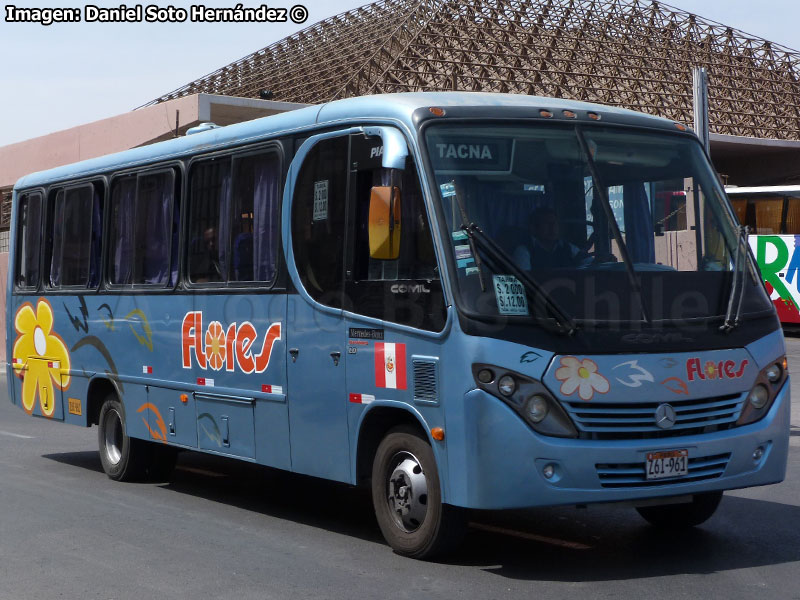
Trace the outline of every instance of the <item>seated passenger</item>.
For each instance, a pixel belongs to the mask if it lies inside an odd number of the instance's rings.
[[[543,207],[535,210],[531,215],[528,222],[532,237],[528,243],[517,246],[513,254],[513,259],[519,267],[525,270],[535,270],[565,268],[575,267],[582,264],[588,259],[588,255],[574,244],[560,238],[559,224],[556,213],[552,208]]]
[[[217,243],[217,230],[213,227],[209,227],[204,231],[203,240],[194,240],[192,246],[189,264],[191,281],[197,283],[210,282],[214,282],[223,280],[222,271]]]

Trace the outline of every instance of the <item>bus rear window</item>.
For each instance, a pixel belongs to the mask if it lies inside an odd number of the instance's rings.
[[[24,194],[20,200],[19,209],[16,285],[20,288],[34,289],[38,287],[40,276],[41,221],[42,197],[40,193]]]

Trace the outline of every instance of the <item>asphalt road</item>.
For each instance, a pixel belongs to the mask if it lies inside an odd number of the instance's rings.
[[[701,528],[684,533],[660,534],[649,528],[632,508],[617,506],[549,509],[511,513],[477,514],[462,548],[445,562],[427,563],[396,557],[382,541],[367,493],[349,487],[198,454],[183,453],[171,483],[123,484],[110,481],[100,469],[95,428],[85,429],[30,418],[7,402],[4,385],[0,398],[0,599],[157,599],[172,598],[291,599],[322,598],[340,599],[526,598],[800,598],[800,339],[787,340],[794,383],[792,441],[787,478],[783,484],[727,493],[716,515]]]

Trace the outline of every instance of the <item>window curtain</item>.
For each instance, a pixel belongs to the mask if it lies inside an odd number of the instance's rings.
[[[220,175],[219,210],[217,242],[220,276],[222,281],[227,281],[229,277],[229,249],[228,240],[230,239],[231,225],[231,180],[232,182],[230,163],[227,163],[226,168],[222,168],[218,171]],[[203,236],[205,232],[201,232],[201,240]]]
[[[99,282],[100,268],[100,262],[102,239],[102,233],[101,226],[102,222],[101,215],[101,200],[99,192],[96,186],[93,188],[92,211],[92,226],[90,252],[90,261],[89,270],[88,287],[93,288],[97,286]]]
[[[114,218],[114,248],[111,281],[115,284],[130,284],[132,279],[134,245],[136,181],[135,176],[119,181],[114,190],[112,200],[114,207],[112,214]]]
[[[146,242],[143,248],[143,283],[152,284],[166,284],[170,274],[169,255],[172,242],[172,226],[173,222],[172,207],[173,190],[172,185],[172,178],[167,174],[160,174],[155,176],[158,182],[148,202],[139,202],[139,209],[147,211],[144,219],[139,221],[147,226],[144,232],[137,232],[137,237],[144,238]]]
[[[253,280],[258,281],[270,281],[274,278],[277,266],[280,194],[278,162],[274,156],[269,155],[256,162],[254,166],[254,189],[253,208],[254,212],[253,253]]]
[[[635,263],[655,263],[654,232],[649,201],[644,184],[624,184],[623,191],[623,204],[625,227],[625,241],[631,261]]]
[[[52,237],[52,257],[50,271],[50,285],[57,288],[61,285],[62,265],[63,243],[64,211],[64,191],[60,190],[56,195],[53,224]]]

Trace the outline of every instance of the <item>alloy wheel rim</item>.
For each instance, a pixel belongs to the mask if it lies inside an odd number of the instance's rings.
[[[387,501],[390,513],[396,525],[406,533],[411,533],[417,530],[424,522],[428,507],[428,486],[427,479],[419,461],[413,454],[404,451],[396,454],[390,462],[389,475],[387,483]]]
[[[104,448],[106,456],[111,464],[116,465],[120,462],[122,455],[123,433],[121,419],[119,413],[115,410],[111,410],[106,413],[104,420]]]

